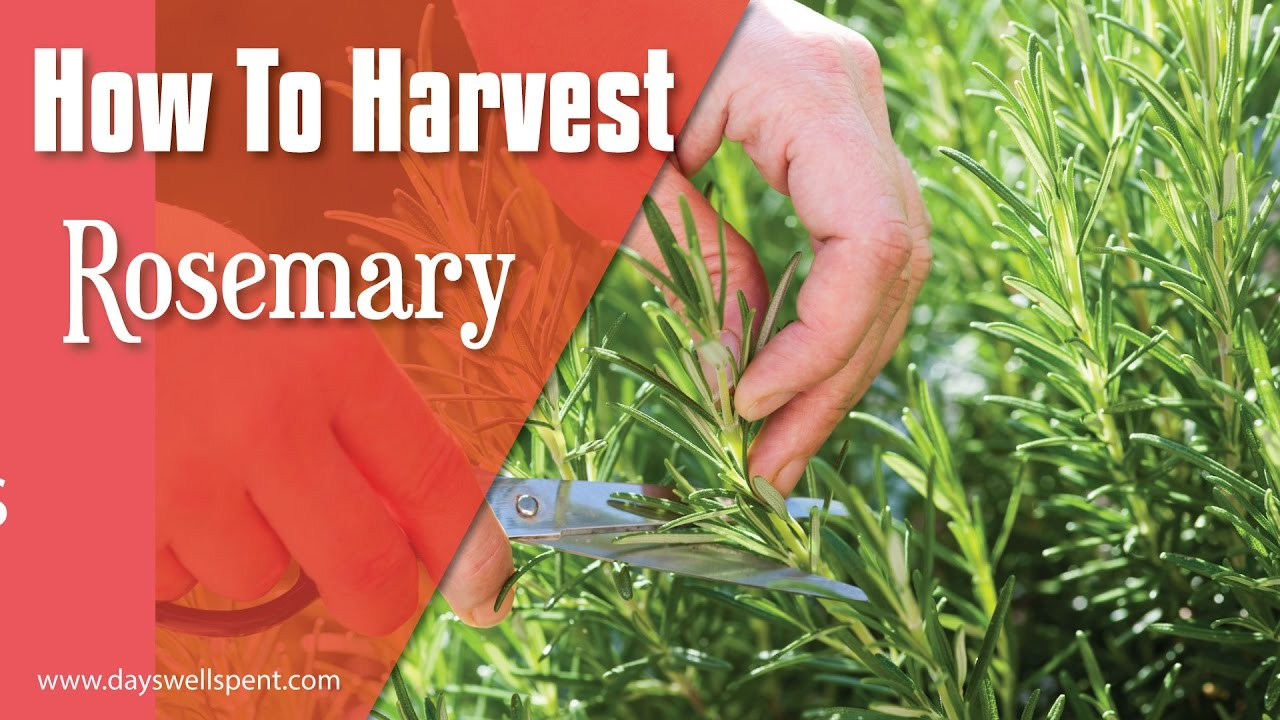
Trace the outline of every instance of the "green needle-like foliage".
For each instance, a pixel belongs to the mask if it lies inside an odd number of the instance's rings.
[[[830,0],[817,8],[865,33],[880,49],[897,140],[918,171],[934,221],[935,270],[916,308],[913,326],[889,367],[807,470],[796,493],[843,502],[851,514],[790,519],[776,490],[751,474],[747,450],[761,426],[737,417],[732,388],[765,341],[793,315],[791,292],[804,279],[806,234],[786,201],[757,178],[740,147],[724,146],[703,173],[726,218],[753,240],[776,278],[769,306],[743,309],[744,336],[727,348],[720,337],[730,292],[703,259],[724,241],[686,233],[692,222],[644,207],[666,267],[620,258],[563,354],[507,464],[512,475],[670,483],[679,501],[619,497],[666,524],[621,542],[718,543],[860,587],[869,600],[853,602],[723,586],[519,546],[514,618],[490,631],[465,628],[439,602],[429,611],[375,713],[387,717],[534,718],[1280,718],[1280,395],[1273,370],[1280,344],[1275,285],[1280,118],[1277,11],[1245,0]]]

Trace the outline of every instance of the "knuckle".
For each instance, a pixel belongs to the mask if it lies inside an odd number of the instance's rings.
[[[933,263],[933,251],[931,245],[927,242],[921,242],[915,249],[912,254],[912,262],[915,266],[915,270],[922,281],[928,276],[932,269]]]
[[[882,70],[882,63],[879,53],[875,47],[865,36],[849,30],[849,35],[846,39],[848,50],[863,73],[868,76],[880,77]]]
[[[398,503],[402,506],[402,511],[409,512],[423,510],[432,506],[438,498],[434,498],[436,487],[436,476],[438,469],[435,457],[424,447],[420,447],[418,456],[413,464],[412,481],[403,486],[399,491]]]
[[[850,360],[856,350],[857,342],[854,338],[841,339],[836,342],[828,343],[817,353],[828,370],[839,368]]]
[[[850,29],[839,26],[801,35],[797,42],[811,71],[819,78],[837,79],[845,85],[851,80],[865,92],[880,93],[883,86],[881,57],[874,45],[864,36]]]
[[[846,74],[852,49],[848,40],[832,32],[819,31],[805,33],[796,38],[797,46],[805,62],[821,74],[826,75]]]
[[[287,569],[289,561],[286,559],[261,563],[259,566],[247,569],[242,575],[233,581],[232,592],[228,594],[232,599],[244,601],[254,600],[264,595],[276,585]]]
[[[820,400],[816,409],[816,416],[834,420],[840,419],[856,405],[855,389],[849,388],[832,394]]]
[[[157,600],[174,600],[186,594],[196,583],[196,579],[175,565],[173,561],[168,561],[164,558],[158,557],[156,563],[156,571],[155,594]]]
[[[873,260],[885,271],[900,272],[909,266],[913,257],[914,244],[911,231],[904,217],[895,216],[884,221],[880,224],[872,239]]]
[[[900,278],[888,287],[884,296],[885,307],[895,311],[903,306],[907,302],[918,279],[916,275],[917,269],[913,263],[909,263]],[[887,317],[883,316],[877,319],[877,329],[882,334],[888,331],[892,315]]]
[[[718,281],[722,273],[728,273],[731,281],[737,276],[751,271],[758,263],[754,253],[754,249],[745,240],[730,234],[726,239],[723,256],[721,255],[719,244],[703,243],[701,247],[702,258],[707,266],[708,273],[713,281]]]
[[[806,329],[810,331],[809,342],[799,343],[795,346],[800,350],[797,362],[807,357],[813,358],[820,367],[831,369],[839,368],[848,362],[854,351],[857,338],[851,337],[841,328],[836,326],[829,320],[819,318],[808,321]]]
[[[400,502],[403,506],[402,510],[407,513],[430,507],[432,503],[433,488],[432,473],[429,467],[415,474],[416,480],[405,486]]]
[[[400,586],[406,575],[407,559],[405,550],[392,543],[385,543],[382,547],[364,548],[363,552],[355,548],[348,552],[338,561],[338,581],[344,583],[348,593],[380,593]]]

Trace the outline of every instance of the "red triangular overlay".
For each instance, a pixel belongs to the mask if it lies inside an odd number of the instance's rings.
[[[436,69],[454,73],[474,68],[498,72],[645,71],[648,49],[665,48],[676,80],[669,117],[675,132],[683,124],[740,16],[746,0],[645,2],[458,0],[456,10],[438,3],[425,11],[418,2],[367,3],[261,2],[241,0],[213,5],[167,4],[156,7],[157,66],[168,71],[212,70],[218,79],[208,149],[203,155],[157,157],[156,198],[201,214],[271,252],[335,250],[358,257],[376,249],[399,253],[488,250],[516,253],[519,259],[492,344],[482,352],[467,351],[458,342],[458,324],[475,310],[476,298],[450,295],[448,320],[428,323],[383,322],[377,328],[385,344],[476,468],[490,474],[498,468],[665,156],[653,149],[617,156],[593,150],[577,155],[507,153],[496,114],[488,117],[482,152],[436,156],[357,155],[350,152],[350,103],[340,86],[349,78],[346,47],[402,47],[411,69]],[[239,639],[208,639],[162,630],[157,635],[158,672],[295,672],[320,667],[343,676],[341,693],[280,694],[172,692],[159,697],[160,714],[221,712],[233,716],[250,705],[264,717],[364,716],[413,628],[412,621],[387,638],[354,635],[331,618],[321,602],[267,633]],[[244,74],[235,65],[235,47],[280,47],[281,71],[310,70],[333,84],[325,99],[325,147],[311,156],[243,152]],[[180,352],[191,345],[239,342],[218,336],[212,323],[193,341],[182,326],[162,328],[157,342],[157,450],[162,470],[182,448],[178,430],[203,417],[191,409],[189,385],[223,377],[224,354]],[[440,548],[456,548],[484,493],[461,466],[438,471],[454,475],[452,496],[439,498],[435,513]],[[369,417],[370,431],[411,455],[417,448],[447,441],[444,436],[379,425],[376,413]],[[197,223],[160,222],[158,245],[213,243]],[[198,588],[182,602],[211,609],[238,606]],[[160,542],[172,526],[163,495],[157,511]],[[311,364],[346,363],[340,354],[309,356]],[[431,575],[439,576],[443,563],[427,563]]]

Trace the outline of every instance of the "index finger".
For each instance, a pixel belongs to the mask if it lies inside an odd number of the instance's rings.
[[[750,364],[737,388],[736,407],[748,420],[765,416],[798,394],[832,377],[848,363],[887,304],[894,311],[905,299],[903,275],[913,252],[904,197],[907,192],[890,132],[876,52],[866,39],[794,3],[755,2],[692,119],[682,132],[676,148],[682,167],[695,168],[718,146],[721,135],[740,143],[769,185],[791,197],[796,215],[812,236],[816,258],[798,296],[798,321],[779,333]],[[750,53],[751,41],[776,43],[789,49],[778,61]]]
[[[477,473],[443,424],[433,414],[403,371],[392,361],[370,331],[361,343],[350,342],[353,364],[360,367],[357,387],[349,392],[334,416],[334,430],[343,446],[390,509],[432,579],[438,583],[456,613],[470,624],[491,625],[506,613],[492,611],[494,600],[513,568],[507,536],[484,504],[486,477]]]
[[[807,227],[813,239],[815,256],[810,273],[797,294],[797,319],[774,337],[748,367],[737,389],[737,408],[749,420],[765,416],[799,393],[829,378],[846,365],[886,305],[904,302],[903,278],[912,254],[912,242],[896,167],[890,167],[875,148],[879,138],[865,117],[844,116],[796,130],[789,138],[777,142],[786,149],[785,174],[797,216]]]

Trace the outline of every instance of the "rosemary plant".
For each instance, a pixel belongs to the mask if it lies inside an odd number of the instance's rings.
[[[1273,369],[1280,340],[1275,294],[1280,117],[1277,12],[1246,0],[867,0],[853,4],[829,0],[819,8],[856,26],[880,48],[898,143],[917,168],[935,220],[935,273],[917,305],[914,326],[890,366],[808,469],[797,493],[844,502],[851,515],[789,519],[774,489],[752,476],[745,452],[758,428],[733,412],[733,386],[761,344],[791,315],[789,287],[803,280],[805,235],[785,199],[766,188],[739,147],[724,146],[705,172],[727,219],[760,243],[766,265],[779,270],[769,306],[746,310],[742,343],[730,348],[719,342],[727,292],[701,259],[709,239],[671,229],[693,227],[645,206],[666,267],[623,258],[612,269],[549,382],[507,464],[516,475],[670,483],[681,499],[671,504],[631,498],[668,522],[623,542],[722,543],[861,587],[869,601],[845,602],[731,588],[520,547],[514,618],[487,632],[464,627],[441,606],[432,606],[377,712],[388,717],[486,717],[1143,718],[1274,717],[1280,702],[1280,403]]]

